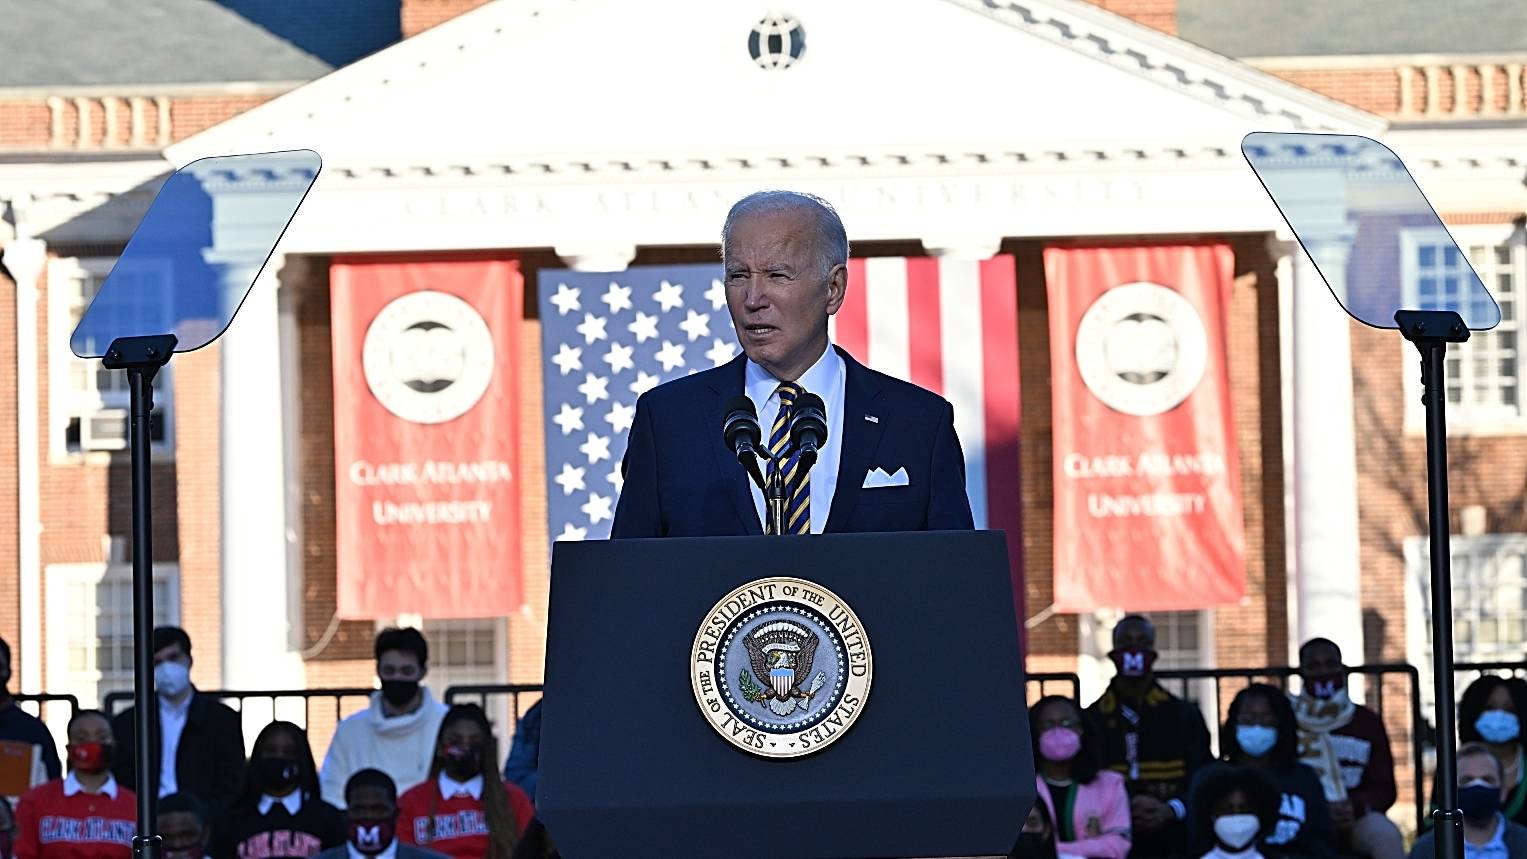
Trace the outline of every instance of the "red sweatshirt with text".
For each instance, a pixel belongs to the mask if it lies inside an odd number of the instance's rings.
[[[17,808],[15,856],[19,859],[128,859],[131,855],[131,843],[137,829],[135,793],[117,786],[115,798],[106,793],[92,794],[81,791],[65,796],[65,779],[57,779],[34,788],[21,797]]]
[[[417,785],[400,796],[398,801],[399,817],[397,832],[400,842],[429,848],[457,859],[484,859],[488,850],[488,831],[483,802],[468,795],[460,795],[447,799],[442,797],[438,780],[432,779]],[[533,803],[521,788],[506,781],[505,788],[521,836],[535,814]]]

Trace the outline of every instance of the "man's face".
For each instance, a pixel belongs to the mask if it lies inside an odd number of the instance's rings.
[[[178,662],[188,667],[191,663],[191,658],[178,642],[155,651],[153,661],[155,666],[165,662]]]
[[[365,785],[352,789],[347,798],[347,816],[352,821],[370,821],[390,819],[397,815],[396,803],[389,798],[386,791],[381,786]]]
[[[389,650],[382,653],[378,661],[378,676],[382,681],[392,680],[417,681],[422,679],[424,671],[416,656],[412,653],[398,650]]]
[[[782,211],[742,214],[734,220],[724,252],[727,304],[740,344],[748,357],[780,380],[794,381],[820,357],[827,345],[827,319],[841,307],[846,288],[846,268],[840,264],[825,272],[816,235],[815,220],[805,208]]]
[[[187,812],[171,812],[158,815],[158,823],[165,850],[185,850],[203,845],[204,834],[200,823],[195,816]]]
[[[1457,780],[1460,787],[1476,780],[1497,787],[1502,786],[1501,776],[1495,761],[1482,754],[1466,754],[1457,759]]]
[[[89,743],[111,744],[113,740],[111,726],[106,720],[97,716],[86,716],[75,721],[73,725],[69,727],[67,737],[70,745],[79,745]]]
[[[1327,677],[1343,673],[1344,669],[1336,648],[1325,644],[1316,644],[1305,649],[1300,657],[1299,672],[1304,679]]]
[[[1115,650],[1135,650],[1154,651],[1154,639],[1151,628],[1146,624],[1136,621],[1126,621],[1120,623],[1114,631]]]

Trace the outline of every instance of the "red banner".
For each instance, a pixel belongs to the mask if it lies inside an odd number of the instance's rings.
[[[1242,505],[1227,364],[1226,331],[1233,272],[1233,252],[1222,243],[1166,246],[1050,247],[1043,253],[1048,290],[1052,370],[1055,610],[1077,612],[1116,607],[1132,610],[1188,610],[1235,602],[1244,594]]]
[[[501,259],[400,261],[395,258],[337,258],[331,267],[339,617],[366,620],[413,613],[435,618],[503,616],[521,605],[518,445],[518,335],[523,309],[523,280],[518,261]]]

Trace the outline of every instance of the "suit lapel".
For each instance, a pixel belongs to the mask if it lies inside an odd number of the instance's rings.
[[[752,496],[750,479],[745,470],[737,461],[733,452],[727,448],[721,432],[727,399],[744,393],[744,378],[745,356],[739,355],[727,367],[727,372],[718,376],[718,382],[710,386],[713,396],[707,407],[706,419],[711,428],[712,448],[721,474],[729,478],[732,485],[731,497],[744,534],[761,535],[763,531]]]
[[[883,432],[883,422],[867,420],[869,416],[875,415],[872,405],[881,390],[867,370],[839,347],[838,351],[844,361],[846,373],[844,407],[842,418],[843,436],[840,448],[838,476],[833,501],[825,528],[825,532],[840,532],[844,529],[859,500],[865,476],[874,461]]]

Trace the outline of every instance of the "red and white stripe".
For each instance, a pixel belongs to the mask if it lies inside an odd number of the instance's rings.
[[[946,397],[953,405],[955,426],[965,457],[967,491],[977,527],[1007,531],[1010,555],[1016,564],[1020,542],[1019,467],[1019,392],[1015,264],[1012,256],[998,256],[985,261],[884,257],[850,259],[848,297],[831,323],[832,341],[873,369],[911,382]]]

